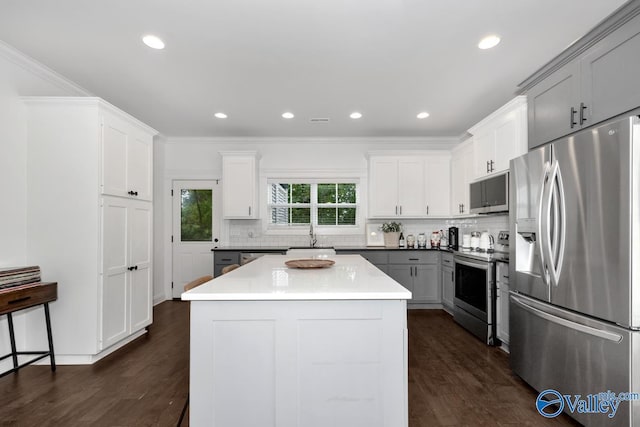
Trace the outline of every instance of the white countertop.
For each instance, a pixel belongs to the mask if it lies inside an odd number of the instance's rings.
[[[402,286],[359,255],[332,255],[326,258],[336,261],[332,267],[318,269],[295,269],[286,267],[285,260],[300,259],[300,256],[273,255],[265,255],[252,262],[216,278],[182,294],[182,300],[203,301],[209,300],[213,301],[290,300],[406,300],[411,298],[411,292]]]

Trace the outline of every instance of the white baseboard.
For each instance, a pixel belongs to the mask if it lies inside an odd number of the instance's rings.
[[[94,355],[79,355],[59,354],[55,354],[56,365],[85,365],[92,364],[107,356],[148,332],[146,329],[142,329],[99,353]],[[50,365],[50,358],[46,358],[33,364],[42,365]]]

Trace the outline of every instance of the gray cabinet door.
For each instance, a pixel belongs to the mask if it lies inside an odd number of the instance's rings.
[[[441,295],[439,275],[439,270],[437,265],[417,265],[413,267],[413,274],[414,292],[412,301],[417,302],[422,302],[437,303],[441,302]]]
[[[443,266],[441,271],[442,289],[442,302],[445,306],[453,308],[454,288],[454,269],[450,267]]]
[[[581,63],[581,100],[587,108],[585,112],[587,121],[583,126],[589,126],[640,106],[640,92],[637,88],[640,71],[640,16],[636,16],[627,24],[615,31],[592,47],[583,57]]]
[[[221,270],[226,266],[233,264],[240,264],[240,252],[230,251],[214,251],[214,277],[217,277],[221,275]]]
[[[388,270],[387,274],[407,289],[412,292],[413,296],[411,301],[415,300],[414,288],[413,275],[414,267],[407,265],[388,265]]]
[[[533,148],[570,133],[579,128],[578,117],[580,83],[579,62],[576,59],[555,72],[530,90],[527,94],[528,110],[528,142],[529,150]]]

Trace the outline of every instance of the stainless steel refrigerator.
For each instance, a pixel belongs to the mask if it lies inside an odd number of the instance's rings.
[[[640,400],[622,401],[611,418],[611,408],[584,406],[578,407],[579,400],[604,392],[640,392],[640,247],[640,109],[549,144],[511,161],[510,198],[510,355],[512,370],[539,392],[551,389],[566,397],[560,400],[565,412],[585,425],[640,425]]]

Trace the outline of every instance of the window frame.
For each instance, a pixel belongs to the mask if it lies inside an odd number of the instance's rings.
[[[348,235],[364,233],[364,221],[362,205],[362,179],[358,177],[339,177],[329,176],[322,178],[293,178],[285,177],[266,177],[266,189],[267,201],[263,205],[265,209],[265,218],[263,230],[267,234],[307,234],[311,224],[317,234],[323,235],[338,235],[343,234]],[[271,196],[271,184],[310,184],[310,203],[272,203]],[[318,203],[318,184],[356,184],[356,203]],[[275,224],[271,222],[271,209],[275,207],[292,208],[290,207],[310,208],[310,217],[311,223],[301,224]],[[318,225],[318,208],[329,208],[339,208],[344,207],[356,209],[354,225]]]

